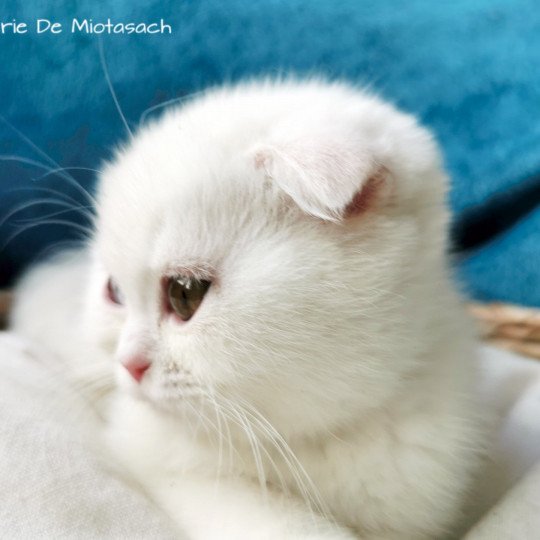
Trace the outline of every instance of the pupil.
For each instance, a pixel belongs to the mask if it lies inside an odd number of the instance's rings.
[[[173,312],[183,321],[188,321],[194,315],[201,303],[211,283],[210,281],[191,278],[179,277],[169,279],[167,294],[167,302],[169,310]]]

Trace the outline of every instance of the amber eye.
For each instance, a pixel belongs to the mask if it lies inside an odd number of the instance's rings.
[[[210,281],[197,279],[188,277],[174,277],[169,280],[167,290],[167,302],[169,309],[175,313],[182,321],[188,321],[196,311],[200,305],[211,284]]]
[[[120,289],[118,285],[113,278],[110,277],[107,282],[106,287],[106,296],[108,300],[115,304],[123,305],[124,299]]]

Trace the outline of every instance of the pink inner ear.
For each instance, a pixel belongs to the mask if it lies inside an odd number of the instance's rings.
[[[345,209],[343,215],[345,219],[357,216],[363,213],[376,205],[378,199],[386,177],[386,171],[381,167],[375,174],[371,175],[364,185],[354,196]]]

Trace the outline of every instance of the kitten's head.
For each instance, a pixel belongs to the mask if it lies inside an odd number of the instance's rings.
[[[176,411],[199,404],[210,396],[232,405],[255,408],[284,433],[312,433],[344,423],[395,395],[405,377],[417,368],[417,333],[424,330],[421,313],[412,312],[425,298],[430,284],[441,275],[446,214],[442,205],[444,179],[431,137],[410,118],[376,99],[344,85],[312,82],[252,84],[211,92],[144,128],[104,171],[100,185],[98,226],[94,244],[95,266],[90,294],[94,319],[100,321],[98,332],[103,344],[116,352],[121,387],[137,392],[161,408]]]

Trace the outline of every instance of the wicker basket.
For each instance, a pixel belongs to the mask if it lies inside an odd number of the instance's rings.
[[[470,304],[470,311],[475,318],[479,320],[482,338],[491,344],[508,349],[540,360],[540,310],[531,309],[507,304],[494,303],[492,304]]]
[[[12,294],[8,291],[0,291],[0,330],[6,327],[9,310],[12,300]]]

